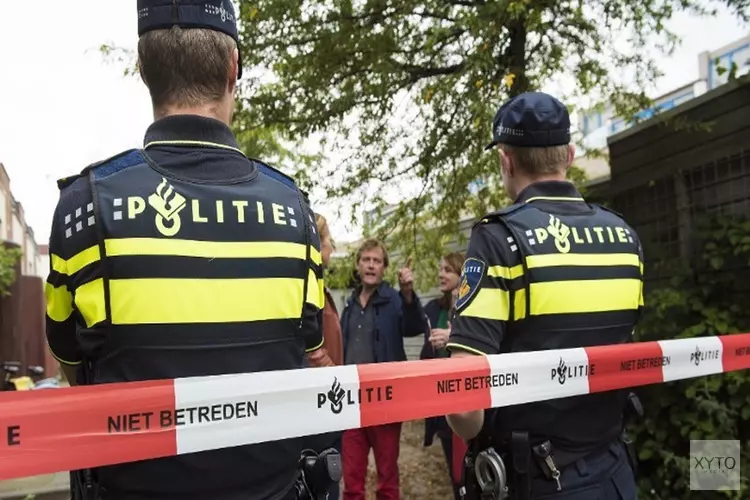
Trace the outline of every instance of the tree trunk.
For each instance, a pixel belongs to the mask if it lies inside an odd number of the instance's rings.
[[[507,53],[509,62],[509,73],[515,75],[510,91],[510,97],[514,97],[529,90],[529,81],[526,75],[526,49],[527,31],[525,25],[525,18],[521,17],[509,28],[510,34],[510,42]]]

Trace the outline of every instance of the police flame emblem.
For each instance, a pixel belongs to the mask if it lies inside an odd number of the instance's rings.
[[[566,225],[558,218],[551,214],[547,231],[555,240],[555,245],[559,252],[564,253],[568,253],[571,248],[569,237],[571,232],[570,228]]]
[[[186,199],[175,190],[173,186],[169,184],[164,177],[161,182],[157,187],[154,193],[149,196],[148,200],[149,204],[157,213],[155,217],[155,224],[158,231],[163,235],[169,237],[176,235],[179,231],[181,227],[181,219],[179,213],[186,207]]]
[[[466,276],[462,276],[461,281],[459,287],[457,299],[460,300],[465,298],[467,294],[471,291],[471,289],[468,284]]]
[[[695,366],[699,366],[701,362],[701,351],[700,346],[696,346],[695,352],[691,354],[691,361],[693,361],[695,365]]]
[[[557,378],[560,385],[565,384],[567,377],[567,368],[564,359],[560,356],[558,367],[552,369],[552,379]]]
[[[338,414],[342,412],[343,406],[343,400],[345,396],[345,392],[342,387],[339,381],[335,378],[331,389],[328,393],[327,396],[331,404],[331,410],[334,414]]]

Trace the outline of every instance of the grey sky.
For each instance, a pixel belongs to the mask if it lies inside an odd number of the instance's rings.
[[[0,160],[8,171],[14,195],[24,206],[28,223],[33,227],[38,243],[47,243],[52,213],[58,197],[55,179],[78,172],[87,165],[129,148],[142,146],[143,133],[152,120],[148,91],[137,78],[123,78],[121,67],[104,64],[97,47],[106,41],[132,49],[136,42],[136,0],[78,0],[74,3],[49,0],[30,2],[2,1],[0,12]],[[666,75],[657,84],[657,96],[697,78],[698,72],[698,52],[718,48],[746,34],[749,29],[725,13],[715,19],[699,19],[680,14],[671,25],[683,38],[683,43],[674,56],[661,62]],[[356,230],[332,219],[332,230],[337,241],[357,237]],[[28,32],[30,18],[34,23],[35,33]]]

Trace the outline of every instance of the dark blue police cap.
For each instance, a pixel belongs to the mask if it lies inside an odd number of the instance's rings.
[[[539,92],[527,92],[514,97],[502,105],[497,112],[493,121],[493,141],[484,149],[490,149],[499,144],[504,144],[521,147],[548,147],[569,144],[571,139],[570,130],[570,120],[567,108],[557,99],[545,93]]]
[[[192,28],[201,28],[214,30],[227,34],[237,42],[239,49],[239,40],[236,14],[231,0],[137,0],[138,14],[138,37],[149,31],[160,29],[169,29],[175,26],[187,29]],[[240,56],[238,74],[238,79],[242,74],[242,64]]]

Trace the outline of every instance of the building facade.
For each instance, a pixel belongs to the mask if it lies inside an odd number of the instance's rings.
[[[611,106],[594,110],[580,116],[580,127],[583,138],[581,142],[585,148],[599,151],[608,156],[607,139],[631,127],[636,123],[644,121],[660,113],[671,109],[727,83],[731,74],[738,77],[750,73],[750,34],[727,45],[711,51],[706,51],[698,55],[699,71],[697,78],[674,90],[653,100],[653,106],[638,113],[631,119],[616,116]],[[609,164],[607,160],[599,158],[593,159],[580,158],[576,161],[589,173],[589,177],[594,183],[609,179]]]
[[[48,255],[43,255],[36,241],[33,229],[26,222],[22,204],[15,199],[11,190],[10,179],[4,166],[0,162],[0,239],[16,244],[22,250],[21,271],[23,276],[36,276],[46,279],[49,268]]]

